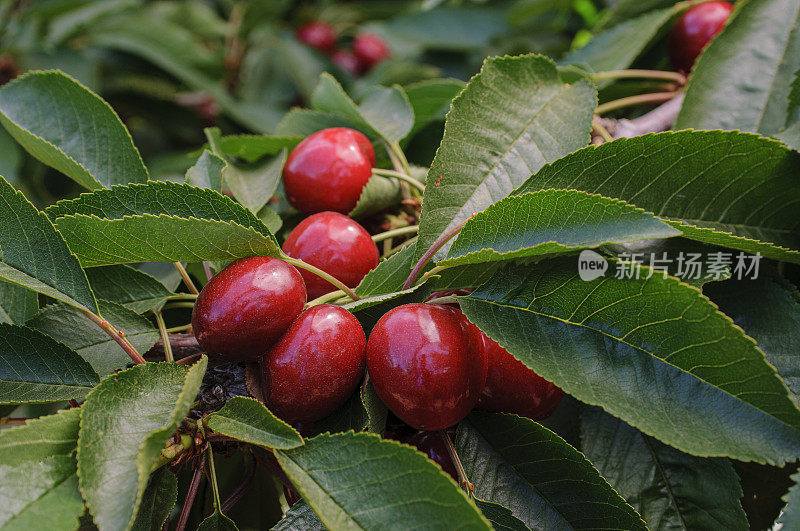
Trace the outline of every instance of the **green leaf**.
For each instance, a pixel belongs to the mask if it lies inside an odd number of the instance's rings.
[[[502,265],[501,261],[492,263],[482,263],[451,267],[438,272],[430,281],[431,291],[446,291],[477,287],[485,283]]]
[[[379,136],[379,134],[365,119],[356,103],[350,98],[336,79],[331,75],[326,72],[320,76],[319,83],[315,89],[311,97],[311,106],[318,111],[322,111],[349,121],[360,129],[362,129],[370,136]]]
[[[295,429],[273,415],[266,407],[256,400],[245,397],[233,397],[219,411],[212,414],[208,420],[208,425],[212,430],[244,442],[255,444],[269,448],[287,449],[303,445],[303,439]]]
[[[526,531],[530,529],[524,522],[514,516],[510,509],[498,504],[481,500],[476,500],[476,505],[480,508],[484,515],[491,523],[493,528],[497,531]]]
[[[33,315],[38,311],[38,296],[36,292],[14,283],[6,281],[0,280],[0,323],[18,324],[22,325]]]
[[[568,251],[575,249],[596,247],[611,243],[626,243],[655,238],[667,238],[680,235],[679,231],[645,211],[618,200],[574,190],[543,190],[502,199],[468,220],[441,265],[454,265],[515,259]]]
[[[367,414],[368,419],[368,423],[367,427],[369,432],[379,434],[383,434],[385,430],[388,414],[388,408],[381,400],[371,383],[368,379],[366,383],[360,390],[360,397],[364,410]]]
[[[73,350],[89,363],[100,376],[106,376],[119,369],[124,368],[131,363],[131,359],[114,340],[84,314],[67,305],[56,303],[45,307],[27,323],[27,326],[44,333]],[[144,353],[154,345],[159,337],[159,333],[147,319],[118,304],[99,300],[102,317],[119,330],[124,331],[128,340],[139,353]]]
[[[27,420],[24,425],[9,429],[0,430],[0,465],[16,466],[29,462],[35,461],[39,462],[50,456],[71,454],[76,449],[78,437],[80,414],[80,408],[62,410],[55,414],[33,419]]]
[[[576,256],[545,261],[533,267],[519,266],[502,268],[488,283],[460,301],[462,311],[473,322],[531,369],[582,401],[603,408],[637,428],[686,453],[703,456],[723,456],[779,464],[800,455],[800,414],[788,396],[788,390],[753,342],[695,288],[657,273],[646,279],[647,269],[642,267],[637,278],[602,277],[588,282],[578,279]]]
[[[606,480],[638,510],[651,530],[668,529],[710,529],[746,530],[750,527],[740,502],[742,495],[739,479],[729,460],[722,458],[702,458],[683,453],[646,435],[597,408],[585,408],[581,421],[582,450],[595,465]]]
[[[163,467],[151,475],[135,520],[131,528],[134,531],[160,531],[177,501],[178,489],[176,476],[167,468]]]
[[[125,265],[117,265],[92,268],[87,269],[86,273],[91,287],[98,298],[116,302],[135,312],[140,314],[155,308],[160,308],[173,293],[160,282],[149,274]]]
[[[113,185],[148,181],[148,174],[140,155],[124,125],[108,104],[80,83],[62,72],[51,71],[47,72],[33,72],[20,77],[0,89],[0,121],[8,131],[33,157],[65,174],[86,188],[95,189]]]
[[[381,262],[363,278],[359,285],[354,290],[359,297],[365,298],[377,295],[399,291],[412,270],[414,264],[413,260],[415,252],[413,245],[409,245]]]
[[[357,218],[378,212],[389,207],[397,204],[400,198],[401,192],[401,188],[397,179],[392,179],[376,175],[372,175],[362,190],[357,203],[349,214],[350,218]]]
[[[87,398],[81,409],[81,428],[78,443],[78,471],[81,491],[99,529],[128,529],[132,524],[146,487],[151,468],[165,443],[185,417],[197,395],[208,360],[204,357],[191,368],[165,362],[139,365],[106,378]]]
[[[216,191],[222,193],[223,189],[223,180],[222,173],[227,163],[222,158],[205,149],[194,165],[187,170],[185,182],[192,186],[211,189]]]
[[[48,208],[47,212],[84,265],[96,266],[123,263],[157,261],[172,262],[176,261],[229,260],[246,256],[263,255],[279,256],[280,249],[272,234],[254,214],[229,198],[211,190],[197,188],[178,183],[153,181],[145,185],[133,185],[94,192],[69,201],[61,201]]]
[[[698,59],[692,72],[681,111],[676,120],[675,128],[716,129],[740,130],[772,135],[784,128],[787,118],[787,101],[793,76],[800,68],[800,32],[796,30],[800,22],[800,4],[793,0],[750,0],[737,6],[726,27],[709,45]]]
[[[591,72],[611,71],[628,68],[655,40],[663,28],[675,13],[675,9],[664,9],[647,13],[618,25],[595,36],[583,47],[568,54],[561,60],[560,64],[575,64],[581,66],[587,66]]]
[[[585,457],[554,433],[531,420],[516,416],[473,412],[459,426],[455,444],[469,479],[475,484],[475,496],[506,506],[516,518],[532,529],[647,529],[635,510],[621,498]]]
[[[25,287],[82,309],[98,312],[97,304],[84,272],[62,238],[46,215],[35,208],[24,196],[4,180],[0,180],[0,278]]]
[[[800,471],[792,476],[794,484],[786,495],[782,499],[787,503],[777,523],[783,524],[782,529],[790,530],[797,528],[794,526],[800,526]]]
[[[463,5],[465,6],[443,6],[428,10],[416,11],[392,18],[386,25],[386,29],[389,34],[427,49],[450,51],[473,51],[489,44],[493,37],[510,31],[502,9]]]
[[[28,462],[15,466],[0,465],[0,526],[5,531],[21,531],[33,529],[45,529],[55,531],[72,531],[78,527],[78,519],[84,511],[83,502],[77,487],[78,483],[75,471],[75,458],[66,456],[53,456],[37,462]]]
[[[705,286],[704,293],[727,315],[751,337],[756,340],[758,346],[796,397],[800,397],[800,337],[797,332],[800,328],[800,295],[796,287],[781,279],[762,274],[756,279],[730,280]]]
[[[236,135],[220,136],[217,140],[217,146],[220,151],[226,155],[238,157],[248,162],[253,163],[267,155],[273,156],[278,154],[284,149],[291,150],[302,141],[302,136],[285,136],[253,135],[242,134]]]
[[[407,446],[384,440],[375,435],[349,432],[335,435],[324,434],[307,440],[305,445],[294,449],[275,453],[280,464],[300,493],[329,529],[353,528],[371,529],[385,526],[387,522],[402,522],[405,528],[419,527],[458,529],[490,529],[489,524],[462,490],[434,464],[423,455]]]
[[[304,137],[323,129],[333,127],[346,127],[355,128],[354,124],[341,116],[329,112],[307,109],[303,109],[295,108],[290,110],[276,127],[275,134],[283,136],[293,136]]]
[[[389,142],[398,142],[409,134],[414,124],[415,119],[411,104],[407,96],[401,87],[396,85],[390,88],[380,87],[373,88],[363,99],[359,107],[360,114],[369,125],[377,131],[380,136]]]
[[[450,110],[451,101],[464,89],[465,85],[463,81],[455,79],[433,79],[418,82],[405,87],[405,91],[412,108],[414,116],[414,125],[408,137],[411,137],[431,122],[437,120],[444,120],[446,113]]]
[[[573,188],[622,200],[646,210],[668,221],[688,238],[753,253],[760,252],[764,257],[800,262],[800,220],[796,214],[796,204],[800,199],[800,187],[796,187],[796,176],[800,168],[800,155],[773,140],[746,133],[712,131],[680,131],[625,138],[577,151],[542,169],[513,193],[518,194],[549,188]]]
[[[412,303],[421,302],[431,293],[427,284],[418,284],[410,288],[405,290],[366,297],[356,301],[344,304],[343,307],[352,313],[358,319],[367,335],[368,335],[379,319],[388,311],[397,306]]]
[[[677,0],[617,0],[604,11],[601,15],[601,19],[596,27],[604,29],[611,27],[631,19],[636,18],[653,10],[665,8],[673,6]]]
[[[213,514],[204,519],[197,528],[198,531],[238,531],[237,527],[233,521],[218,510],[215,510]]]
[[[32,329],[6,324],[0,324],[0,403],[46,402],[73,399],[83,397],[100,381],[99,377],[89,364],[76,353],[61,343],[42,333]]]
[[[293,505],[276,525],[271,528],[271,531],[295,531],[299,530],[308,531],[328,531],[327,527],[323,525],[319,518],[310,506],[305,501],[301,500]]]
[[[444,136],[429,171],[420,222],[420,231],[415,255],[418,259],[442,233],[507,195],[545,164],[556,160],[588,143],[593,110],[596,104],[596,94],[588,82],[582,81],[570,86],[562,83],[554,63],[542,56],[528,55],[516,57],[489,58],[485,61],[481,73],[472,78],[464,91],[454,100],[445,125]],[[442,258],[446,251],[446,246],[437,256]]]

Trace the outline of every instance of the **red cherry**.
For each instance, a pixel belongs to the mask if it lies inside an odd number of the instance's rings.
[[[375,159],[374,151],[368,139],[358,131],[346,128],[328,128],[317,132],[307,137],[294,148],[287,159],[283,172],[283,180],[288,200],[295,208],[304,213],[313,213],[325,211],[350,212],[356,204],[364,186],[370,178]]]
[[[400,306],[389,311],[377,322],[370,335],[367,345],[367,368],[376,392],[391,411],[404,422],[417,429],[429,431],[443,429],[459,422],[475,406],[485,383],[487,368],[487,359],[482,337],[477,329],[469,323],[458,309],[443,306],[417,303]]]
[[[321,21],[312,21],[298,28],[295,33],[297,40],[321,51],[327,53],[333,52],[336,46],[337,36],[335,29],[328,23]]]
[[[389,429],[384,433],[383,437],[414,446],[421,452],[427,455],[427,457],[435,462],[447,473],[457,480],[457,472],[451,459],[445,443],[440,432],[422,431],[414,430],[406,426],[402,426],[394,429]],[[455,434],[455,430],[448,429],[451,437]]]
[[[371,33],[362,33],[355,37],[353,44],[353,52],[363,66],[363,70],[368,70],[386,59],[390,56],[390,50],[385,40],[378,35]]]
[[[359,321],[348,311],[338,306],[328,305],[318,305],[307,310],[300,315],[262,360],[264,380],[265,401],[273,413],[290,423],[308,423],[324,418],[344,404],[357,388],[364,374],[366,339]]]
[[[489,411],[515,414],[537,420],[541,420],[551,415],[560,403],[564,394],[561,389],[537,374],[514,357],[496,342],[484,334],[489,366],[485,388],[476,409]]]
[[[332,275],[349,287],[356,287],[368,272],[377,266],[379,261],[379,252],[369,233],[360,225],[346,216],[335,212],[321,212],[307,218],[291,231],[282,248],[287,255],[304,261]],[[314,274],[306,271],[301,271],[307,290],[309,301],[337,289],[334,285]]]
[[[212,278],[204,287],[198,297],[192,313],[192,329],[199,343],[209,356],[222,361],[252,360],[264,354],[287,329],[300,313],[306,301],[306,290],[300,273],[293,267],[280,259],[270,257],[254,256],[234,261]]]
[[[334,52],[331,57],[331,61],[336,65],[354,76],[359,76],[361,64],[359,60],[352,51],[340,49]]]
[[[686,72],[690,71],[695,61],[702,51],[708,44],[723,28],[729,16],[733,9],[733,5],[724,1],[711,1],[700,4],[689,9],[681,16],[672,29],[669,40],[669,51],[671,62],[676,69]]]

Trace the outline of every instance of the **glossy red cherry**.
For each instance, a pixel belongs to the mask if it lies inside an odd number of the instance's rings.
[[[669,40],[669,51],[671,62],[675,68],[686,72],[690,71],[695,61],[705,47],[723,28],[729,16],[733,9],[733,5],[724,1],[711,1],[702,3],[687,10],[676,23],[671,32]]]
[[[283,172],[283,181],[289,202],[298,210],[307,214],[325,211],[348,213],[354,208],[364,186],[370,178],[375,159],[374,149],[367,138],[359,132],[348,128],[328,128],[317,132],[307,137],[294,148],[287,159]]]
[[[331,56],[331,61],[336,65],[354,76],[358,76],[360,73],[361,64],[359,60],[352,51],[339,49],[334,52]]]
[[[561,389],[537,374],[514,357],[496,342],[484,334],[489,366],[485,387],[476,409],[494,412],[511,413],[537,420],[541,420],[551,415],[561,402],[564,393]]]
[[[362,66],[363,70],[368,70],[386,59],[390,56],[390,50],[385,40],[378,35],[371,33],[362,33],[355,37],[353,44],[353,51],[355,55],[359,60]]]
[[[319,305],[310,308],[301,314],[262,360],[265,402],[274,414],[290,423],[308,423],[324,418],[344,404],[357,388],[364,375],[366,339],[359,321],[348,311],[338,306]]]
[[[485,383],[487,368],[487,359],[483,340],[478,330],[455,308],[429,304],[407,304],[390,310],[377,322],[370,335],[367,345],[367,368],[376,392],[391,411],[404,422],[417,429],[429,431],[442,429],[456,424],[475,406]]]
[[[283,251],[289,256],[300,259],[332,275],[349,287],[356,287],[368,272],[377,266],[379,259],[379,252],[369,233],[360,225],[346,216],[335,212],[323,212],[308,217],[292,230],[283,245]],[[315,274],[305,271],[301,271],[307,290],[309,301],[336,290],[335,286]]]
[[[210,357],[223,361],[251,360],[263,355],[286,330],[300,313],[306,301],[306,290],[300,273],[292,266],[277,258],[254,256],[234,261],[212,278],[204,287],[198,297],[192,313],[192,323],[193,331],[200,345]]]
[[[440,432],[423,431],[415,430],[407,426],[403,426],[385,430],[383,438],[390,439],[416,447],[419,451],[427,455],[427,457],[435,462],[447,473],[457,480],[457,472],[451,459],[445,443]],[[447,429],[451,438],[455,435],[455,430]]]
[[[314,21],[297,28],[295,34],[297,39],[302,42],[325,53],[329,53],[333,52],[336,46],[337,36],[335,29],[328,23],[321,21]]]

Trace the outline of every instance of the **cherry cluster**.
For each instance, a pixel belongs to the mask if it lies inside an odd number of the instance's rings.
[[[375,66],[390,56],[390,50],[385,40],[379,35],[372,33],[359,33],[353,40],[351,49],[339,47],[337,31],[333,26],[323,21],[312,21],[297,28],[295,35],[297,40],[328,55],[333,63],[356,77],[365,74]]]
[[[471,323],[456,305],[429,303],[406,304],[390,310],[378,320],[367,339],[359,321],[342,306],[306,302],[336,290],[329,281],[274,257],[253,256],[232,262],[209,281],[199,295],[191,318],[194,335],[214,362],[247,361],[259,364],[265,403],[275,415],[304,430],[342,406],[364,380],[365,369],[380,399],[408,427],[386,435],[414,444],[431,455],[441,451],[441,440],[416,433],[443,430],[456,424],[473,409],[520,414],[537,420],[551,415],[563,396],[562,390],[534,373]],[[349,128],[330,128],[315,133],[298,144],[288,158],[282,176],[289,202],[301,212],[309,215],[288,236],[282,247],[285,254],[322,270],[349,287],[355,287],[379,263],[379,250],[366,230],[344,214],[353,207],[376,162],[373,147],[365,136]]]

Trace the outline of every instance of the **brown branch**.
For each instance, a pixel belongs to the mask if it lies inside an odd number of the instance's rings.
[[[621,138],[628,138],[650,133],[667,131],[672,127],[682,106],[684,94],[680,93],[675,97],[659,106],[653,110],[637,118],[631,120],[625,119],[620,119],[598,118],[601,125],[607,129],[614,139]]]
[[[190,356],[204,353],[193,334],[168,334],[169,339],[173,354],[176,360]],[[163,340],[159,339],[153,347],[145,353],[144,357],[150,359],[163,359],[165,356],[165,352]]]

